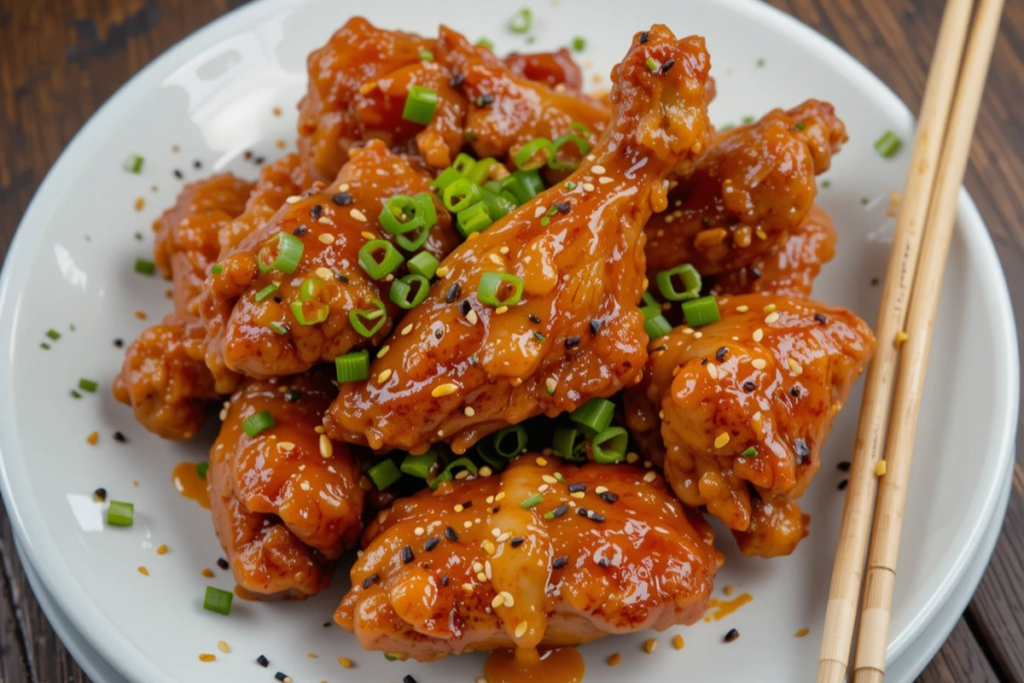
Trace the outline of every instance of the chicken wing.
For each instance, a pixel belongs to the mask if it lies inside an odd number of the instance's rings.
[[[556,51],[547,53],[511,53],[502,60],[515,76],[519,76],[546,85],[551,88],[577,93],[581,91],[583,80],[582,73],[567,48],[562,48]]]
[[[242,240],[235,249],[220,258],[221,273],[207,279],[201,308],[209,339],[207,362],[212,367],[222,367],[257,378],[302,373],[317,363],[384,339],[400,309],[389,298],[390,283],[383,275],[375,280],[360,263],[360,251],[369,240],[385,240],[390,247],[395,238],[381,228],[377,218],[389,198],[399,194],[412,195],[430,191],[430,177],[390,151],[378,140],[356,150],[332,186],[317,185],[300,197],[289,198],[279,212],[268,222]],[[455,246],[457,239],[448,212],[437,210],[437,223],[431,228],[423,249],[436,257],[442,258]],[[286,239],[297,249],[297,261],[288,268],[272,266],[271,260],[279,258]],[[316,307],[311,312],[303,301]],[[352,317],[359,318],[360,331]]]
[[[456,249],[442,264],[446,278],[435,284],[426,300],[406,316],[401,332],[388,341],[389,353],[373,362],[369,383],[345,383],[325,422],[333,438],[368,444],[376,450],[399,448],[420,453],[436,441],[447,440],[460,453],[485,434],[542,413],[553,416],[573,409],[593,396],[609,396],[638,379],[646,358],[646,337],[637,303],[644,287],[642,227],[653,209],[664,208],[666,175],[683,159],[699,153],[707,143],[708,129],[705,83],[710,62],[702,38],[676,39],[666,27],[658,26],[637,36],[623,62],[614,70],[611,96],[617,112],[598,149],[581,164],[569,183],[552,187]],[[521,300],[513,305],[488,305],[480,293],[484,278],[521,288]],[[519,298],[501,290],[498,301]],[[647,62],[662,65],[652,71]]]
[[[819,467],[819,453],[834,418],[875,348],[871,329],[851,312],[809,301],[754,294],[719,299],[722,321],[701,328],[699,334],[682,326],[656,342],[642,383],[627,392],[627,424],[647,447],[649,457],[664,464],[665,475],[682,502],[689,507],[703,506],[737,533],[743,552],[767,557],[790,552],[805,532],[804,519],[793,501],[802,494]]]
[[[334,391],[329,378],[317,373],[280,381],[247,381],[232,397],[218,438],[211,450],[208,474],[213,524],[239,586],[256,598],[302,598],[316,593],[328,586],[333,561],[358,540],[365,495],[359,485],[360,467],[343,444],[334,443],[315,431]],[[276,424],[250,437],[245,421],[265,411]]]
[[[783,240],[789,230],[795,230],[807,217],[817,193],[815,176],[828,170],[833,156],[847,139],[845,127],[830,104],[811,99],[790,111],[774,110],[755,123],[722,133],[689,175],[669,193],[669,211],[653,216],[645,229],[648,277],[653,281],[657,273],[684,263],[692,264],[704,276],[742,269]]]
[[[724,273],[712,278],[711,292],[715,294],[740,294],[760,292],[797,298],[810,298],[814,282],[823,264],[831,260],[835,254],[836,230],[831,218],[824,210],[815,205],[800,225],[789,231],[779,244],[756,258],[749,266]]]
[[[579,467],[562,462],[550,462],[534,454],[521,456],[502,474],[472,481],[458,481],[400,500],[368,527],[364,552],[351,570],[352,587],[336,613],[336,622],[356,635],[364,649],[404,654],[426,662],[462,652],[510,647],[525,649],[583,643],[605,635],[694,623],[705,613],[721,557],[712,546],[712,533],[699,515],[685,512],[659,476],[640,467],[590,464]]]

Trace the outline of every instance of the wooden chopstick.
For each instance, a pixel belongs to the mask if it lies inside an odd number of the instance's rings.
[[[972,8],[973,0],[949,0],[946,6],[920,113],[917,132],[888,265],[876,329],[880,343],[868,371],[832,577],[818,667],[818,683],[842,683],[846,676],[877,487],[876,466],[881,459],[899,350],[891,342],[904,328],[920,252],[928,206],[934,185]]]
[[[929,207],[926,236],[913,286],[912,299],[907,322],[908,337],[903,345],[886,447],[887,472],[881,482],[869,552],[853,679],[854,683],[879,683],[883,680],[902,521],[909,482],[914,441],[932,336],[963,178],[967,165],[975,126],[1002,14],[1004,0],[981,0],[967,49],[939,168],[939,176]]]

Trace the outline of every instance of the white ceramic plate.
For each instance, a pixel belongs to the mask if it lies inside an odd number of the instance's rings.
[[[179,497],[169,483],[175,463],[205,458],[203,443],[167,444],[145,433],[108,393],[122,358],[112,339],[131,339],[147,325],[132,314],[139,309],[156,319],[169,309],[164,283],[134,274],[133,261],[151,250],[148,225],[180,187],[175,168],[189,179],[224,168],[255,176],[245,151],[270,158],[283,153],[274,142],[294,139],[294,105],[303,90],[305,55],[356,11],[385,26],[425,30],[441,19],[474,37],[489,35],[501,51],[528,46],[505,30],[506,12],[471,0],[445,3],[264,0],[233,13],[184,41],[132,80],[84,128],[51,172],[23,220],[0,281],[0,366],[0,460],[3,490],[17,536],[44,586],[91,647],[125,679],[144,683],[269,680],[278,669],[297,680],[396,681],[409,672],[421,682],[478,677],[483,658],[473,655],[430,665],[385,662],[378,654],[365,653],[336,626],[325,627],[346,583],[342,572],[331,591],[305,603],[259,604],[237,601],[229,618],[202,611],[204,585],[232,586],[225,571],[209,582],[199,575],[221,555],[205,511]],[[839,256],[823,272],[816,295],[874,320],[880,290],[870,282],[884,273],[891,222],[885,215],[890,191],[902,184],[907,154],[885,161],[873,151],[872,142],[889,128],[909,140],[913,119],[897,98],[847,55],[803,26],[760,4],[741,0],[633,1],[625,18],[620,3],[562,0],[534,5],[536,49],[565,45],[577,33],[589,39],[582,61],[603,75],[624,51],[631,34],[655,21],[707,36],[720,93],[712,114],[720,125],[813,96],[833,101],[848,124],[852,141],[838,159],[820,198],[840,226]],[[951,597],[993,525],[1011,451],[1018,401],[1016,344],[1006,288],[991,243],[974,207],[964,194],[933,347],[894,610],[890,656],[895,659],[919,636]],[[677,653],[665,643],[650,657],[639,648],[647,633],[587,645],[588,681],[612,680],[626,670],[647,680],[720,680],[795,681],[813,677],[842,497],[835,463],[850,458],[859,393],[836,422],[818,479],[803,502],[814,518],[811,535],[792,557],[768,562],[742,559],[723,538],[729,558],[719,582],[755,599],[727,619],[682,630],[687,648]],[[114,499],[135,501],[137,522],[131,529],[107,529],[90,493],[102,485]],[[69,394],[82,376],[100,381],[100,392],[75,400]],[[141,177],[121,171],[122,159],[136,152],[147,158]],[[602,661],[610,652],[622,652],[624,669],[610,669]],[[47,352],[39,348],[51,327],[64,335]],[[334,661],[341,654],[356,660],[357,668],[345,671]],[[271,672],[253,663],[260,653],[271,659]],[[721,638],[732,627],[742,638],[728,645]],[[128,436],[127,445],[112,441],[116,429]],[[214,663],[200,663],[199,653],[217,654]],[[92,431],[101,433],[98,446],[85,443]],[[230,655],[216,649],[220,639],[231,645]],[[132,208],[138,196],[147,202],[141,213]],[[811,636],[794,637],[805,626]]]

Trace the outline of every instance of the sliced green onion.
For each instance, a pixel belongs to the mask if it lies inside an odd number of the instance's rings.
[[[584,157],[589,153],[591,148],[588,142],[581,137],[573,133],[567,133],[557,138],[553,143],[553,149],[551,158],[549,162],[549,167],[556,170],[571,170],[577,168],[578,164],[571,162],[561,162],[557,160],[557,154],[559,149],[567,144],[571,144],[575,146],[579,152],[580,159]]]
[[[401,472],[417,478],[425,480],[429,478],[431,474],[434,470],[439,457],[439,452],[432,448],[421,455],[407,454],[402,461],[400,467]]]
[[[303,242],[292,234],[280,231],[278,234],[268,239],[258,252],[257,261],[260,273],[276,270],[290,275],[295,271],[301,259],[304,249]]]
[[[358,253],[359,264],[370,277],[375,280],[380,280],[393,273],[405,261],[392,242],[381,239],[369,240],[362,246]],[[382,252],[380,259],[376,256],[378,252]]]
[[[465,177],[470,171],[477,161],[473,156],[465,153],[459,153],[456,157],[451,167],[457,171],[461,177]]]
[[[686,320],[687,325],[694,328],[721,321],[721,317],[716,300],[713,296],[706,296],[682,303],[682,310]]]
[[[275,426],[276,422],[268,410],[264,410],[254,414],[244,420],[241,425],[244,432],[251,438],[256,436],[266,430]]]
[[[884,158],[890,158],[896,154],[902,146],[902,140],[893,131],[889,130],[884,133],[874,144],[876,151]]]
[[[261,302],[270,296],[280,288],[279,283],[271,283],[255,294],[255,302]]]
[[[134,269],[136,273],[147,275],[153,275],[156,270],[155,262],[144,259],[136,259]]]
[[[401,479],[401,473],[398,467],[392,459],[385,459],[371,466],[367,471],[368,476],[370,477],[377,489],[383,491]]]
[[[518,206],[515,202],[485,187],[481,191],[482,196],[480,204],[482,204],[491,220],[495,222],[512,211]]]
[[[740,455],[741,458],[749,458],[757,456],[757,449],[752,446],[744,450]]]
[[[482,440],[477,447],[477,453],[478,457],[491,467],[495,471],[499,472],[505,469],[509,463],[510,460],[498,454],[492,450],[493,444]]]
[[[348,314],[350,323],[355,330],[363,337],[370,338],[380,330],[387,320],[385,304],[378,298],[373,301],[374,309],[352,309]],[[367,327],[366,322],[371,322],[375,320],[377,322],[371,327]]]
[[[660,306],[647,306],[641,309],[645,318],[644,324],[646,333],[651,341],[655,340],[670,333],[673,329],[671,324],[660,312]]]
[[[96,392],[98,388],[98,383],[95,381],[83,378],[79,380],[78,385],[79,389],[92,393]]]
[[[518,170],[499,181],[502,190],[508,192],[519,205],[525,203],[544,190],[543,180],[535,169],[530,171]]]
[[[520,503],[520,506],[525,509],[531,509],[536,506],[543,502],[543,496],[539,493],[535,493],[530,496]]]
[[[431,253],[423,251],[418,253],[409,259],[407,263],[408,270],[412,273],[423,277],[429,280],[433,278],[440,263]]]
[[[232,592],[216,588],[212,586],[207,586],[205,592],[203,604],[203,609],[224,615],[229,615],[231,609],[233,598]]]
[[[198,477],[202,479],[206,479],[209,467],[209,462],[202,462],[196,464],[196,473]]]
[[[483,303],[494,307],[511,306],[518,304],[521,300],[524,284],[523,280],[513,274],[494,272],[484,272],[480,279],[477,290],[477,297]],[[504,287],[512,287],[512,292],[503,298],[499,298],[499,292]]]
[[[336,378],[339,383],[345,383],[366,380],[369,376],[370,368],[369,351],[365,349],[357,352],[353,352],[338,356],[335,359]]]
[[[655,72],[660,68],[660,64],[655,60],[651,57],[648,57],[645,62],[647,67],[651,72]]]
[[[585,123],[575,121],[570,123],[569,128],[578,132],[585,138],[590,138],[593,134],[591,130]]]
[[[572,412],[569,417],[571,421],[579,425],[587,436],[592,437],[608,429],[611,424],[615,410],[615,403],[605,398],[592,398]]]
[[[533,21],[533,15],[530,9],[524,7],[515,13],[509,23],[509,30],[518,34],[526,33],[531,29]]]
[[[479,186],[483,185],[488,178],[491,167],[498,163],[494,157],[489,157],[475,162],[471,168],[464,174],[466,179]]]
[[[282,335],[290,333],[290,328],[275,321],[273,321],[267,325],[271,330],[278,334]]]
[[[434,61],[434,55],[431,51],[427,50],[421,50],[419,54],[419,58],[424,61]]]
[[[514,155],[513,159],[517,167],[522,170],[532,170],[540,168],[554,158],[555,148],[553,144],[549,139],[542,137],[538,137],[523,145]]]
[[[124,170],[131,173],[138,174],[141,172],[144,163],[144,159],[141,155],[131,154],[124,161],[122,165]]]
[[[134,503],[111,500],[107,512],[107,525],[127,527],[132,526],[134,521]]]
[[[406,310],[410,310],[424,301],[429,293],[430,283],[426,277],[414,274],[408,274],[396,280],[391,285],[390,298],[393,303]]]
[[[439,484],[445,482],[454,480],[454,469],[461,468],[469,471],[472,475],[476,475],[478,471],[476,464],[468,458],[464,457],[450,462],[440,474],[438,477],[428,482],[428,484],[432,489],[436,489]]]
[[[292,302],[290,306],[292,313],[300,325],[307,326],[319,324],[325,321],[330,313],[330,308],[322,299],[327,296],[327,282],[316,276],[306,279],[300,286],[300,299]]]
[[[410,85],[407,97],[403,111],[402,118],[411,122],[426,125],[432,121],[438,105],[438,92],[428,87],[417,85]]]
[[[220,263],[216,263],[211,266],[211,274],[215,275],[219,275],[223,273],[223,265],[219,264]]]
[[[479,202],[481,198],[480,188],[467,178],[462,178],[447,186],[443,192],[443,201],[446,208],[453,213],[457,213]]]
[[[443,171],[432,181],[431,186],[438,189],[443,190],[452,183],[464,177],[462,173],[453,165],[448,167]]]
[[[582,37],[578,36],[573,38],[571,45],[573,50],[577,52],[581,52],[586,49],[587,43],[586,39]]]
[[[571,461],[581,461],[586,459],[586,441],[580,438],[580,430],[573,428],[559,428],[554,432],[552,445],[555,455],[563,459]]]
[[[527,446],[528,438],[526,430],[520,424],[502,429],[495,434],[492,440],[493,447],[497,454],[510,459],[520,454]]]
[[[487,206],[482,200],[460,211],[457,215],[457,219],[456,228],[463,237],[468,237],[471,233],[484,231],[494,223],[487,209]]]
[[[660,312],[660,304],[651,293],[650,291],[644,291],[641,298],[642,308],[647,308],[645,307],[652,306],[657,307]]]
[[[674,302],[698,298],[702,284],[701,275],[691,264],[684,264],[674,268],[659,272],[656,277],[657,285],[661,294],[666,300]],[[673,280],[677,276],[684,286],[682,291],[677,290]]]
[[[405,195],[396,195],[388,199],[379,215],[381,226],[389,233],[396,235],[415,230],[423,225],[423,219],[419,214],[419,205],[412,197]]]
[[[592,448],[595,462],[606,464],[612,464],[622,462],[625,458],[628,445],[628,433],[623,427],[610,427],[599,434],[592,439]]]
[[[483,47],[490,50],[494,50],[494,43],[488,37],[482,37],[477,40],[476,45]]]

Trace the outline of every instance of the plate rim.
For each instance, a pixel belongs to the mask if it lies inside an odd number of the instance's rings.
[[[199,51],[227,35],[303,4],[305,0],[259,0],[224,14],[171,46],[115,91],[84,124],[61,153],[38,188],[17,227],[0,274],[0,328],[13,329],[12,320],[17,317],[17,294],[13,282],[26,279],[28,270],[44,240],[45,231],[29,231],[26,226],[50,224],[53,216],[46,201],[70,180],[76,156],[90,158],[98,146],[105,121],[128,113],[148,91],[189,61]],[[120,626],[104,614],[91,612],[87,591],[61,590],[61,586],[79,586],[79,582],[54,541],[43,534],[36,540],[29,532],[31,514],[36,506],[14,495],[11,465],[4,456],[5,445],[16,451],[18,428],[9,409],[0,400],[0,489],[16,536],[35,567],[46,567],[39,572],[42,583],[55,597],[75,627],[85,633],[119,634],[117,638],[88,637],[89,643],[126,678],[166,683],[179,683],[127,639]],[[1019,355],[1007,283],[987,227],[966,190],[960,189],[956,230],[964,232],[980,266],[990,273],[989,302],[998,315],[994,320],[997,336],[993,341],[1005,355],[1006,383],[997,405],[1003,405],[1003,413],[994,423],[1003,425],[990,466],[1012,458],[1020,398]],[[717,0],[713,3],[747,11],[755,18],[828,53],[831,59],[849,68],[849,75],[889,102],[885,104],[913,121],[909,108],[882,80],[840,46],[786,12],[756,0]],[[888,660],[898,658],[934,617],[968,569],[969,560],[984,535],[986,525],[976,523],[938,590],[912,621],[905,637],[889,644]],[[990,477],[988,488],[973,495],[985,495],[978,519],[991,519],[997,497],[998,477]],[[15,365],[13,334],[0,337],[0,363]],[[1,400],[13,392],[0,392]],[[33,258],[11,258],[24,255]]]

